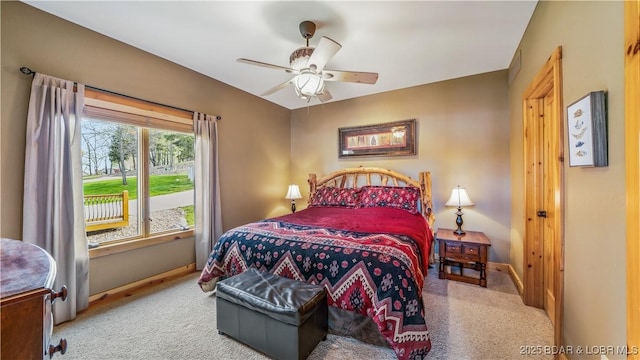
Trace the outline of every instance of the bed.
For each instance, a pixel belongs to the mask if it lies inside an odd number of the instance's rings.
[[[431,230],[435,219],[432,210],[430,172],[420,172],[418,180],[387,169],[368,167],[341,169],[319,179],[311,173],[308,180],[310,192],[308,208],[295,213],[254,222],[231,229],[221,236],[211,253],[198,281],[203,291],[212,291],[218,279],[238,274],[250,268],[267,271],[281,276],[324,286],[328,292],[329,307],[369,317],[379,332],[400,359],[423,359],[431,348],[422,298],[422,289],[432,253],[433,235]]]

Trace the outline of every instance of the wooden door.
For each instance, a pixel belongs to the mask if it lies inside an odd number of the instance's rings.
[[[563,221],[563,171],[564,162],[562,94],[561,67],[561,48],[558,47],[523,94],[524,150],[525,176],[524,180],[525,198],[525,215],[523,292],[522,296],[525,304],[545,309],[554,326],[554,345],[560,345],[562,340],[563,263],[564,256]]]
[[[554,155],[556,146],[553,134],[558,129],[554,125],[555,119],[553,110],[554,102],[553,87],[547,87],[547,92],[539,98],[528,100],[528,126],[529,130],[526,137],[527,147],[528,181],[525,189],[527,193],[527,228],[526,237],[534,252],[538,254],[539,262],[530,267],[532,276],[527,279],[531,283],[535,284],[530,292],[528,305],[544,308],[552,322],[555,323],[555,278],[556,274],[555,257],[556,238],[554,228],[554,222],[556,214],[554,202],[554,194],[557,190],[553,181],[555,169],[558,165]]]

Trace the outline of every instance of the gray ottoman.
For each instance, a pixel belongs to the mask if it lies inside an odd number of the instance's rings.
[[[276,359],[306,359],[320,341],[326,339],[328,328],[328,320],[327,296],[324,287],[282,277],[252,269],[217,283],[217,320],[218,332],[228,335]]]

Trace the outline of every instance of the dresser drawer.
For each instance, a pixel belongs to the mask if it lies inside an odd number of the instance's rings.
[[[17,240],[5,239],[0,239],[1,248],[0,255],[0,284],[0,339],[0,359],[49,360],[55,352],[66,353],[66,339],[61,339],[59,345],[50,344],[53,328],[53,319],[51,311],[51,302],[59,297],[63,302],[67,295],[66,286],[59,293],[51,290],[55,277],[56,269],[55,262],[46,251],[34,245]]]

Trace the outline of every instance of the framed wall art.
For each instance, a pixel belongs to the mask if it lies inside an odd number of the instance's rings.
[[[338,128],[339,142],[339,158],[362,156],[391,156],[416,155],[416,119],[407,120],[378,124],[353,127]]]
[[[591,92],[567,107],[567,125],[568,141],[569,163],[571,167],[577,166],[594,167],[603,167],[608,165],[607,142],[607,128],[606,95],[604,91]]]

